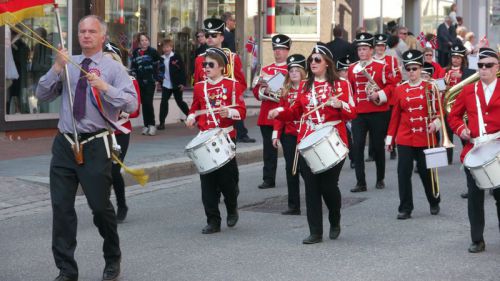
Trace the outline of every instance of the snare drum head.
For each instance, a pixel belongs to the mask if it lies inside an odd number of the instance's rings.
[[[197,146],[201,144],[206,143],[209,139],[218,134],[221,130],[220,128],[214,128],[216,129],[211,129],[203,132],[198,135],[193,139],[186,145],[186,149],[189,149]]]
[[[467,167],[476,167],[481,166],[486,163],[495,158],[500,152],[500,140],[494,140],[489,142],[482,144],[474,146],[467,154],[464,159],[464,165]]]
[[[313,145],[323,138],[328,137],[331,133],[333,129],[333,126],[326,126],[315,131],[303,139],[301,141],[298,146],[298,149],[302,149],[310,146]]]

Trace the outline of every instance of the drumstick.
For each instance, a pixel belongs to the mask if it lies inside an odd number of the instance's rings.
[[[320,109],[326,106],[330,103],[330,100],[327,101],[314,108],[310,111],[302,116],[302,118],[306,117]],[[336,95],[335,94],[334,98],[337,98],[343,94],[341,93]]]
[[[215,108],[213,110],[214,113],[220,111],[225,108],[231,108],[239,106],[235,104],[233,105],[226,106]],[[210,111],[207,109],[202,109],[204,110],[199,110],[195,111],[195,117],[208,113]]]
[[[299,152],[298,148],[298,144],[297,143],[295,150],[294,158],[293,162],[292,173],[293,177],[295,175],[297,171],[298,157]],[[302,126],[304,118],[303,117],[300,119],[299,130],[299,132]]]

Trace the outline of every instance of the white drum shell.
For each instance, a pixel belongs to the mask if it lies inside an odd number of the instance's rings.
[[[299,143],[298,148],[299,152],[303,156],[312,172],[316,174],[323,172],[338,164],[340,162],[347,157],[349,151],[347,147],[343,142],[340,137],[337,130],[332,126],[326,126],[314,132],[305,138]]]
[[[469,169],[479,189],[483,189],[500,188],[500,140],[494,140],[487,143],[477,145],[464,157],[464,166]]]
[[[235,147],[234,143],[230,142],[229,137],[222,129],[219,128],[213,129],[203,132],[192,140],[185,148],[186,153],[191,160],[192,160],[200,174],[206,174],[216,170],[223,166],[235,157]]]
[[[447,152],[445,147],[438,147],[434,148],[426,149],[424,151],[427,169],[429,169],[441,167],[448,166],[448,159]]]

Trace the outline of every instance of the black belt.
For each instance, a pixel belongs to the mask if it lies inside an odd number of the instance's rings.
[[[88,132],[78,133],[78,140],[81,141],[88,139],[103,132],[107,131],[106,129],[102,129],[94,132]],[[72,139],[74,139],[74,135],[70,133],[62,133],[60,134],[65,134],[69,136]]]

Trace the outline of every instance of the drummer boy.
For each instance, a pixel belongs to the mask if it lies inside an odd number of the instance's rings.
[[[461,155],[461,161],[467,166],[466,160],[464,163],[464,158],[468,157],[472,149],[480,144],[486,149],[493,148],[490,155],[499,157],[498,144],[500,137],[500,79],[496,77],[499,70],[499,58],[497,53],[493,50],[489,48],[482,48],[479,50],[478,71],[480,80],[476,82],[465,85],[461,93],[457,96],[454,104],[448,117],[449,124],[455,134],[459,136],[462,140],[467,141],[463,148]],[[467,178],[468,198],[468,214],[471,227],[471,238],[472,242],[468,250],[471,253],[478,253],[485,250],[485,244],[483,234],[485,225],[484,212],[484,190],[479,189],[478,186],[469,169],[464,169]],[[493,195],[496,201],[497,214],[500,228],[500,188],[493,189]],[[467,113],[469,122],[465,123],[463,118]],[[480,131],[484,132],[480,137]],[[497,181],[496,186],[500,185]]]
[[[216,128],[221,128],[234,142],[236,135],[233,125],[235,120],[243,120],[246,115],[246,109],[241,88],[237,81],[223,76],[223,72],[229,60],[222,49],[213,47],[206,50],[205,57],[202,65],[205,71],[206,79],[195,84],[193,92],[193,102],[185,124],[192,129],[196,123],[201,133]],[[239,173],[235,157],[227,163],[212,172],[200,175],[202,194],[202,200],[207,218],[207,224],[202,230],[202,234],[210,234],[220,232],[221,224],[221,215],[218,207],[219,201],[219,189],[225,197],[224,201],[227,209],[227,227],[234,227],[238,221],[237,200],[239,192],[238,184],[239,180]]]

